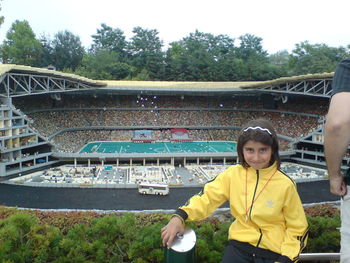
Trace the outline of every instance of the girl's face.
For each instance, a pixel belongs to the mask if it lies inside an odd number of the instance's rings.
[[[249,166],[257,170],[266,168],[269,166],[272,154],[272,150],[271,146],[266,145],[256,141],[248,140],[243,147],[243,155],[246,162]]]

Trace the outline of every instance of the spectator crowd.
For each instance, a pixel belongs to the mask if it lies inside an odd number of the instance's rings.
[[[14,99],[13,104],[24,112],[33,120],[32,127],[43,135],[49,137],[57,132],[51,139],[57,151],[76,152],[87,143],[93,141],[131,141],[134,129],[152,129],[154,139],[159,141],[172,139],[170,129],[176,127],[181,127],[189,129],[189,137],[193,140],[237,140],[237,128],[250,119],[263,118],[270,120],[275,127],[278,134],[293,138],[299,138],[307,134],[313,129],[317,128],[320,124],[319,120],[323,118],[328,106],[328,99],[306,97],[290,99],[286,102],[275,101],[275,109],[271,110],[264,109],[263,104],[257,96],[228,97],[180,96],[129,96],[82,94],[63,94],[59,101],[44,95]],[[288,141],[281,141],[281,148],[288,148]],[[69,128],[76,128],[79,130],[59,132]]]

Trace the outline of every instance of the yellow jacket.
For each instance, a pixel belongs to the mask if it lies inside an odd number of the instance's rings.
[[[302,249],[305,247],[307,239],[308,225],[299,195],[298,195],[295,182],[281,171],[277,169],[277,165],[275,164],[267,168],[259,170],[251,168],[245,168],[241,165],[235,165],[230,167],[211,181],[205,184],[203,191],[197,195],[193,196],[186,205],[179,208],[176,213],[181,216],[184,220],[195,221],[204,219],[214,212],[215,210],[229,200],[231,213],[235,220],[231,225],[229,230],[228,239],[248,243],[253,246],[269,250],[289,258],[292,262],[296,262]]]

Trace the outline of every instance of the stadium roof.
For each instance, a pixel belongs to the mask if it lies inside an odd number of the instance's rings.
[[[2,75],[6,73],[31,73],[35,74],[36,73],[45,75],[49,75],[59,77],[69,78],[79,80],[83,82],[99,86],[105,86],[105,84],[101,82],[83,77],[78,75],[67,73],[62,72],[45,68],[40,68],[27,66],[12,64],[1,64],[0,67],[0,75]]]
[[[269,87],[278,85],[289,82],[295,82],[315,80],[332,79],[334,74],[334,72],[330,73],[322,73],[310,74],[287,77],[278,78],[273,80],[263,81],[257,82],[250,85],[242,86],[242,88],[249,88],[249,89],[253,88],[257,88],[257,89]]]
[[[242,92],[256,94],[257,92],[275,94],[282,93],[285,95],[305,95],[323,97],[330,97],[331,91],[331,83],[334,73],[323,73],[319,74],[311,74],[280,78],[267,81],[224,82],[188,82],[166,81],[100,81],[106,83],[107,87],[102,89],[125,94],[145,93],[166,94],[188,94],[193,95],[198,94],[202,95],[227,94],[232,94]]]
[[[330,97],[331,93],[331,82],[334,73],[310,74],[291,77],[287,77],[266,81],[217,82],[200,82],[178,81],[125,81],[93,80],[75,74],[65,73],[49,69],[10,64],[2,64],[0,67],[0,96],[7,97],[20,96],[44,93],[52,93],[85,90],[93,91],[97,89],[106,92],[121,94],[138,94],[143,93],[147,94],[172,95],[226,95],[238,93],[250,94],[263,93],[290,95],[305,95],[323,97]]]
[[[102,81],[107,84],[107,87],[102,89],[116,92],[132,94],[138,93],[163,94],[189,94],[193,95],[197,94],[203,95],[205,94],[210,95],[208,94],[226,93],[247,92],[241,89],[242,87],[248,86],[259,83],[255,81],[239,82],[200,82],[178,81]]]
[[[262,81],[258,83],[253,84],[249,86],[242,87],[242,89],[248,89],[263,92],[285,95],[304,95],[321,97],[330,98],[332,91],[332,81],[334,72],[330,73],[323,73],[302,75],[290,77],[286,77],[280,78],[274,80],[266,81]]]
[[[194,82],[182,81],[184,82],[176,81],[103,81],[109,87],[113,87],[117,88],[117,87],[140,88],[155,88],[160,89],[158,88],[165,89],[196,89],[200,90],[213,89],[213,88],[218,89],[238,89],[242,87],[248,87],[255,84],[259,84],[261,82],[257,81],[233,82]]]
[[[105,86],[106,84],[98,81],[89,79],[84,77],[68,73],[61,72],[44,68],[39,68],[27,66],[11,64],[0,64],[0,95],[5,97],[29,95],[38,93],[61,92],[84,89],[96,89]]]

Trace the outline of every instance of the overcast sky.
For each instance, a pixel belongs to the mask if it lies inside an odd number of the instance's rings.
[[[37,37],[45,34],[53,37],[57,32],[67,30],[79,36],[84,46],[89,47],[92,42],[91,35],[95,34],[102,22],[112,27],[122,29],[128,40],[132,35],[132,29],[137,26],[147,29],[157,29],[161,40],[166,45],[171,42],[180,40],[196,30],[216,35],[223,34],[236,39],[240,36],[248,33],[263,38],[263,48],[271,54],[285,49],[291,52],[297,43],[308,40],[311,44],[324,43],[332,47],[345,47],[350,44],[350,24],[349,20],[350,0],[220,0],[79,0],[3,0],[0,3],[2,8],[1,13],[5,18],[5,22],[0,28],[0,42],[4,40],[7,32],[15,20],[27,20]]]

